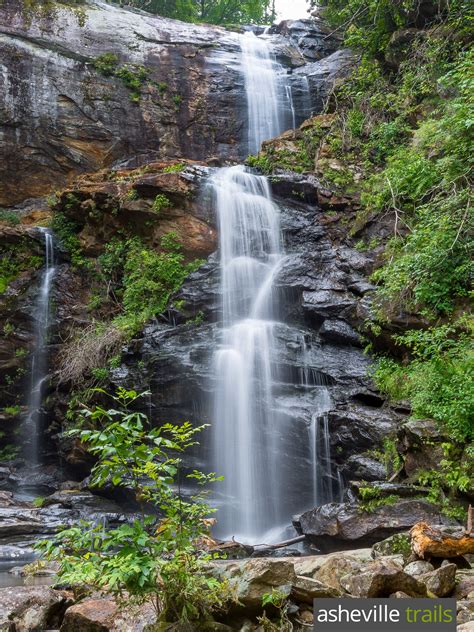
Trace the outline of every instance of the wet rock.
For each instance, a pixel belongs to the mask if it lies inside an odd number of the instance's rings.
[[[418,522],[422,521],[434,524],[448,524],[452,522],[441,514],[436,506],[423,500],[407,499],[402,499],[391,505],[382,505],[369,513],[361,511],[357,504],[345,503],[332,503],[318,507],[299,516],[293,523],[299,533],[306,535],[316,546],[326,548],[352,545],[356,542],[363,544],[372,544],[395,533],[407,530]]]
[[[346,344],[359,347],[362,346],[361,339],[359,335],[349,324],[344,321],[334,320],[325,320],[319,332],[319,333],[324,340],[332,342],[336,344]]]
[[[33,630],[45,630],[58,627],[66,607],[71,604],[71,595],[63,591],[57,591],[45,586],[24,587],[20,586],[9,588],[0,588],[0,629],[10,629],[10,626],[14,625],[15,632],[29,632]]]
[[[420,560],[410,563],[404,568],[405,572],[413,576],[418,576],[423,575],[435,570],[432,564],[428,562]]]
[[[329,94],[329,86],[343,79],[350,71],[354,63],[354,54],[347,49],[340,49],[323,59],[306,65],[304,73],[308,78],[312,101],[316,111],[322,111],[325,102]],[[302,69],[295,69],[294,74],[302,73]]]
[[[284,21],[270,29],[270,33],[277,33],[285,36],[300,52],[304,57],[310,61],[318,60],[333,53],[337,47],[337,40],[333,37],[331,37],[328,28],[321,24],[309,19],[300,19],[298,20],[290,20]]]
[[[60,628],[61,632],[117,632],[125,630],[129,632],[141,632],[156,622],[156,613],[150,603],[134,607],[129,605],[121,606],[112,598],[96,598],[86,599],[68,609]]]
[[[355,455],[351,455],[345,462],[343,466],[342,471],[346,479],[352,480],[375,481],[386,478],[386,470],[383,464],[372,458],[362,455],[357,454]]]
[[[417,578],[425,584],[428,591],[437,597],[448,597],[454,590],[456,582],[456,576],[457,566],[454,564],[449,564],[427,573],[423,574]]]
[[[423,583],[404,572],[401,566],[389,561],[377,560],[361,568],[358,572],[349,574],[341,578],[341,586],[350,594],[357,597],[387,597],[396,592],[401,591],[413,597],[422,597],[426,596],[426,588]]]

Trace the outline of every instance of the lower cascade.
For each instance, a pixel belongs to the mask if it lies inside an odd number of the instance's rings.
[[[224,506],[220,508],[217,534],[224,538],[236,537],[250,543],[289,523],[292,511],[301,510],[307,504],[332,499],[332,479],[327,418],[323,414],[331,407],[327,388],[306,377],[300,386],[313,389],[317,409],[309,432],[305,458],[301,459],[298,472],[289,472],[288,452],[291,440],[291,421],[277,409],[285,377],[279,367],[276,331],[281,324],[276,278],[285,260],[280,229],[280,210],[272,199],[267,178],[249,173],[242,165],[218,170],[211,181],[219,227],[220,243],[222,322],[221,340],[214,359],[216,386],[214,407],[213,440],[213,469],[225,478],[219,489],[225,499]],[[310,480],[311,495],[306,498],[298,489],[298,478]]]
[[[219,519],[219,533],[226,537],[237,535],[244,539],[254,538],[278,522],[280,482],[276,456],[278,438],[273,409],[275,373],[274,360],[274,326],[278,311],[278,303],[273,291],[273,280],[283,257],[280,234],[279,210],[272,200],[266,178],[247,173],[244,167],[237,166],[218,171],[212,181],[220,234],[222,309],[223,313],[222,342],[215,356],[215,368],[217,380],[213,447],[215,471],[224,476],[223,492],[228,499]]]

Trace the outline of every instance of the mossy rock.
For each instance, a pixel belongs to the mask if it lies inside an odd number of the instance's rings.
[[[376,559],[380,557],[392,555],[402,555],[406,561],[410,556],[412,552],[411,549],[411,540],[409,532],[405,532],[392,535],[388,538],[373,545],[372,550],[372,557]]]

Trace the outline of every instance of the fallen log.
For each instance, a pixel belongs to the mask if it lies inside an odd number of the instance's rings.
[[[414,525],[410,531],[411,539],[411,548],[418,558],[424,559],[433,557],[438,558],[452,558],[474,553],[474,535],[463,530],[452,532],[431,527],[427,524],[422,522]]]
[[[254,545],[254,549],[253,556],[259,556],[264,555],[265,553],[296,544],[305,540],[307,536],[301,535],[272,545],[266,544],[262,544]]]

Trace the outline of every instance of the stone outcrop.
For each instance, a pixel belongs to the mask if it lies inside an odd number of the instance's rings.
[[[55,210],[63,213],[75,222],[82,251],[85,256],[94,257],[103,252],[105,245],[119,234],[138,237],[156,250],[160,248],[160,238],[172,231],[176,234],[186,256],[191,259],[208,257],[217,247],[217,237],[213,219],[205,199],[200,194],[203,180],[209,170],[198,164],[190,164],[186,161],[165,161],[148,164],[141,169],[106,171],[82,176],[69,188],[61,192],[54,206]],[[160,195],[161,206],[157,208],[155,200]]]
[[[237,159],[246,155],[245,145],[247,118],[243,76],[240,70],[240,35],[216,26],[189,24],[119,7],[97,0],[88,0],[73,6],[53,0],[41,6],[21,0],[10,0],[0,6],[0,48],[3,70],[0,87],[2,113],[0,155],[9,159],[1,161],[0,180],[3,186],[0,195],[0,205],[12,205],[29,197],[37,197],[66,184],[71,175],[108,167],[119,160],[137,166],[158,157]],[[289,23],[275,37],[275,51],[289,70],[324,56],[335,50],[335,41],[309,21]],[[299,117],[310,107],[309,97],[302,95],[302,73],[294,78]],[[17,186],[17,173],[22,173],[22,187]],[[335,73],[337,64],[330,66]]]
[[[56,591],[46,586],[28,587],[17,586],[9,588],[0,588],[0,630],[13,630],[17,632],[30,632],[34,630],[44,630],[57,628],[63,618],[65,610],[72,602],[71,594],[64,591]]]
[[[299,532],[304,534],[319,547],[327,550],[328,547],[336,548],[353,547],[356,542],[362,546],[374,543],[396,533],[406,531],[419,521],[423,519],[432,524],[445,525],[453,522],[442,515],[436,506],[424,500],[412,499],[400,499],[394,503],[379,506],[370,511],[363,511],[358,505],[349,503],[334,503],[321,506],[301,515],[294,520],[294,525]]]
[[[458,596],[458,626],[469,625],[474,621],[474,593],[468,589],[474,579],[474,569],[458,570],[456,564],[444,562],[436,569],[427,570],[426,562],[419,561],[406,563],[401,555],[382,556],[373,561],[367,549],[335,554],[297,557],[284,557],[280,559],[258,558],[243,560],[221,560],[210,563],[209,574],[229,583],[229,601],[217,617],[218,621],[208,621],[197,628],[203,631],[254,630],[257,619],[265,609],[271,617],[272,607],[262,603],[264,596],[275,592],[288,598],[288,614],[295,619],[295,630],[299,632],[305,629],[299,627],[302,621],[311,624],[313,599],[348,597],[383,597],[402,598],[432,596]],[[99,592],[78,598],[75,603],[70,593],[44,586],[0,588],[0,624],[15,625],[14,629],[26,632],[51,626],[64,632],[140,632],[156,624],[157,613],[150,604],[134,605],[124,597],[120,601]],[[163,623],[160,628],[165,632],[182,628]]]

